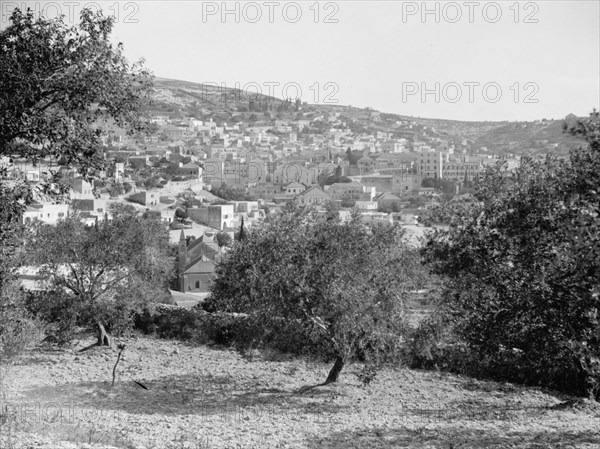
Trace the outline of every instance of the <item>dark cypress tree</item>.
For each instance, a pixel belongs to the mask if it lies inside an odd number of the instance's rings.
[[[244,217],[242,217],[240,228],[238,236],[238,240],[240,241],[244,240],[245,236],[244,221]]]

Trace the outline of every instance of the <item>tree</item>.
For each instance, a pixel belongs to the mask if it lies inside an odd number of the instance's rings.
[[[69,296],[68,307],[74,308],[79,322],[85,325],[95,325],[98,330],[98,345],[111,345],[107,332],[130,323],[133,317],[133,313],[154,302],[165,292],[172,277],[173,264],[169,256],[168,232],[159,220],[139,218],[124,215],[91,227],[87,226],[76,217],[69,217],[54,226],[42,224],[34,232],[27,245],[31,263],[39,267],[41,275],[50,279],[52,289],[56,294]]]
[[[218,188],[213,188],[211,191],[212,194],[226,201],[255,201],[256,198],[240,189],[233,187],[229,186],[223,182]]]
[[[343,223],[331,216],[322,216],[315,211],[288,207],[280,218],[257,229],[253,228],[247,237],[234,246],[227,259],[217,267],[211,296],[205,306],[207,310],[246,313],[267,332],[282,323],[299,323],[308,334],[315,335],[325,349],[326,354],[336,360],[324,383],[335,382],[346,363],[359,356],[373,362],[386,354],[399,342],[404,323],[403,306],[413,291],[419,288],[424,280],[417,252],[403,243],[401,227],[394,225],[382,225],[367,227],[361,224],[356,213],[349,222]]]
[[[353,160],[353,156],[352,151],[349,146],[346,151],[346,157],[349,164],[350,165],[354,165],[352,164]]]
[[[189,219],[189,214],[184,210],[180,208],[177,208],[175,212],[175,217],[178,221],[182,223]]]
[[[152,189],[157,188],[161,186],[161,179],[160,177],[155,175],[151,175],[151,176],[146,178],[143,180],[143,184],[145,189]]]
[[[239,241],[243,241],[245,239],[246,235],[245,229],[244,226],[244,217],[242,216],[240,227],[237,240]]]
[[[43,332],[43,326],[25,309],[25,299],[15,275],[14,268],[19,266],[22,262],[20,251],[23,239],[27,236],[27,229],[20,224],[19,220],[26,202],[23,198],[30,194],[28,186],[19,184],[14,188],[5,188],[0,182],[0,324],[0,359],[3,364],[22,352],[31,343],[36,342],[35,330]],[[0,178],[2,170],[0,167]]]
[[[112,217],[116,219],[133,219],[137,217],[139,213],[138,209],[134,205],[118,202],[110,204],[108,209]]]
[[[346,194],[343,196],[340,206],[346,208],[351,208],[355,206],[356,202],[352,197],[350,194]]]
[[[460,196],[456,196],[450,200],[441,204],[434,204],[430,207],[420,217],[420,222],[426,226],[447,225],[460,222],[465,215],[469,215],[479,208],[483,204],[470,194]]]
[[[328,170],[324,169],[318,176],[317,178],[318,184],[321,189],[325,186],[326,181],[331,177],[331,173]]]
[[[217,244],[219,248],[220,255],[222,256],[222,247],[227,247],[231,245],[232,241],[230,234],[229,234],[225,232],[218,232],[215,237],[216,239]]]
[[[433,271],[448,278],[445,297],[456,325],[456,332],[469,346],[481,372],[498,375],[501,371],[511,380],[537,384],[569,392],[597,397],[600,390],[600,324],[598,318],[600,307],[600,117],[594,112],[587,122],[580,122],[574,132],[586,138],[588,146],[572,152],[568,160],[548,156],[544,161],[523,159],[520,167],[513,173],[501,165],[489,169],[475,188],[474,198],[479,202],[453,219],[448,230],[439,230],[431,236],[423,253]]]
[[[109,38],[114,22],[113,18],[83,9],[79,26],[67,27],[62,18],[50,20],[41,17],[35,20],[32,12],[23,13],[16,8],[10,18],[11,23],[0,35],[0,82],[3,87],[3,94],[0,100],[0,155],[16,155],[37,162],[49,156],[66,165],[76,165],[83,174],[91,168],[102,167],[102,130],[105,123],[110,122],[128,130],[132,133],[144,129],[144,120],[140,112],[149,93],[152,78],[140,63],[130,65],[123,56],[122,43],[114,47]]]
[[[440,179],[436,178],[427,178],[423,179],[422,183],[422,187],[433,187],[439,190],[443,193],[445,199],[448,200],[454,196],[456,192],[456,184],[450,181],[442,179]]]
[[[110,187],[109,192],[111,198],[117,197],[120,195],[124,194],[124,190],[123,185],[119,183],[115,183]]]
[[[182,207],[186,210],[190,208],[194,208],[202,206],[202,201],[199,199],[195,197],[191,196],[187,196],[182,199],[181,203]]]
[[[75,167],[84,175],[91,175],[95,168],[103,168],[102,129],[108,121],[133,133],[143,129],[144,117],[140,112],[149,92],[152,76],[139,64],[129,65],[123,56],[121,44],[114,48],[109,39],[114,20],[86,10],[82,12],[79,26],[67,27],[62,19],[50,20],[42,18],[35,20],[32,12],[23,13],[17,9],[9,16],[10,24],[0,32],[0,84],[2,88],[0,99],[0,156],[25,158],[35,164],[48,158],[61,165]],[[13,238],[20,229],[20,216],[33,197],[31,185],[24,181],[9,186],[0,175],[0,292],[5,292],[5,287],[15,267],[12,257],[23,242]],[[66,190],[57,174],[49,174],[48,178],[37,186],[43,193],[54,195],[57,201]],[[23,320],[5,322],[6,315],[2,315],[0,326],[6,329]]]

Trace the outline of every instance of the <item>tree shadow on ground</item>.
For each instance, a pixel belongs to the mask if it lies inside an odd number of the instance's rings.
[[[517,422],[525,417],[529,419],[543,419],[545,414],[552,413],[548,405],[531,405],[506,402],[496,403],[468,400],[456,400],[442,403],[438,403],[430,401],[410,402],[402,404],[402,411],[407,415],[411,415],[425,423],[462,421],[477,422],[497,422],[510,423]]]
[[[527,394],[536,391],[544,395],[552,397],[561,402],[577,399],[579,397],[573,395],[541,386],[523,384],[512,382],[480,377],[473,377],[465,375],[461,375],[450,372],[441,371],[436,373],[430,370],[416,369],[411,369],[411,371],[418,372],[431,378],[435,377],[456,388],[462,390],[494,394],[500,394],[505,398],[509,399],[518,398],[523,394]]]
[[[298,413],[311,414],[335,414],[343,411],[344,407],[322,400],[323,396],[317,401],[311,396],[298,395],[292,388],[288,390],[266,386],[257,382],[236,379],[228,375],[214,376],[197,376],[166,376],[147,381],[142,379],[138,380],[146,389],[131,380],[115,382],[113,388],[110,381],[82,382],[32,388],[24,392],[19,402],[25,404],[37,403],[68,404],[72,407],[98,411],[98,413],[112,411],[136,414],[193,415],[208,417],[221,417],[228,414],[252,413],[254,417],[264,413],[284,415]],[[336,392],[330,391],[331,396],[335,396]]]
[[[381,428],[373,428],[351,432],[335,432],[321,436],[314,436],[307,440],[306,446],[323,449],[358,448],[382,449],[387,448],[442,448],[446,449],[489,448],[503,449],[508,448],[571,448],[577,445],[590,448],[598,447],[600,443],[600,436],[591,432],[556,432],[514,431],[495,428],[475,429],[462,426],[440,426],[436,428],[397,428],[393,429]]]
[[[12,363],[12,366],[42,365],[47,364],[49,365],[57,363],[50,357],[46,357],[33,354],[25,354],[27,355],[22,355]]]

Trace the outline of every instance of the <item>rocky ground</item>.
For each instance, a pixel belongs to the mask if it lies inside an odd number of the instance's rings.
[[[0,448],[23,448],[397,448],[600,448],[600,408],[588,401],[575,400],[537,389],[477,380],[448,374],[404,369],[382,371],[369,386],[363,386],[357,376],[361,365],[353,365],[343,370],[340,383],[298,394],[301,387],[323,381],[330,366],[276,354],[257,353],[250,359],[231,351],[191,346],[143,337],[124,340],[126,347],[118,367],[115,385],[111,386],[113,367],[117,357],[117,350],[96,348],[80,353],[76,351],[92,341],[82,341],[74,350],[57,350],[48,346],[35,349],[13,365],[2,367]]]

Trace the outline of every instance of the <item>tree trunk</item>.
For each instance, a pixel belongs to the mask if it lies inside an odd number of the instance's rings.
[[[338,356],[336,359],[334,364],[332,368],[329,373],[327,378],[323,385],[326,385],[330,383],[337,382],[341,371],[344,366],[346,361],[344,357]]]
[[[100,323],[98,323],[98,338],[97,345],[100,346],[111,346],[111,340],[109,335],[106,331],[104,326]]]

